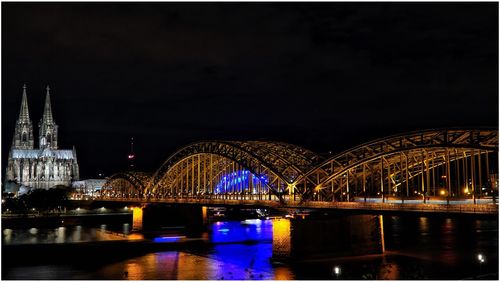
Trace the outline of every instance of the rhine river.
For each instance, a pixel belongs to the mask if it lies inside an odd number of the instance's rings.
[[[271,259],[273,255],[273,225],[277,221],[267,220],[224,221],[211,223],[206,238],[212,243],[210,248],[176,251],[158,251],[96,265],[91,263],[92,257],[87,258],[89,263],[42,263],[35,265],[2,267],[2,278],[30,280],[47,279],[86,279],[177,280],[239,280],[244,279],[259,280],[372,279],[463,279],[476,277],[482,275],[489,279],[498,279],[498,220],[491,218],[475,218],[468,216],[424,216],[407,214],[409,215],[383,215],[383,229],[386,255],[369,255],[338,258],[330,257],[307,258],[285,263],[277,263]],[[28,229],[3,230],[3,244],[23,243],[32,244],[51,242],[63,244],[88,240],[96,240],[96,228],[74,226],[54,229],[37,229],[36,233]],[[329,245],[349,244],[349,238],[332,236],[336,242],[328,242],[329,235],[340,231],[328,226],[323,226],[321,243],[327,249]],[[485,259],[484,263],[480,264],[477,257],[481,253]],[[308,244],[293,239],[290,244]],[[166,237],[157,237],[160,241]]]

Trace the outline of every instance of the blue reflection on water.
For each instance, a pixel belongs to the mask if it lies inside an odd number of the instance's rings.
[[[177,236],[173,237],[157,237],[153,239],[153,242],[158,243],[176,242],[180,240],[181,238],[185,238],[182,236]]]
[[[224,243],[247,242],[272,242],[272,220],[258,220],[232,221],[213,223],[211,227],[212,230],[210,240],[214,243]]]
[[[270,262],[272,255],[272,243],[260,243],[258,244],[221,244],[215,245],[209,257],[225,264],[230,264],[234,267],[231,267],[232,272],[227,274],[233,277],[226,277],[229,279],[274,279],[273,268]]]
[[[273,267],[270,262],[272,255],[272,220],[266,220],[252,219],[254,220],[218,222],[211,224],[212,231],[210,237],[211,242],[215,243],[214,247],[210,253],[210,258],[220,262],[224,262],[226,271],[223,276],[227,279],[250,279],[254,280],[261,279],[274,279]]]

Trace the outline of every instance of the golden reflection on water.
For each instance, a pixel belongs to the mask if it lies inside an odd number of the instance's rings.
[[[127,279],[136,280],[140,280],[144,279],[142,267],[142,264],[134,261],[132,262],[128,262],[125,266],[125,271],[127,271],[123,274],[125,275]]]
[[[428,218],[426,217],[420,217],[419,220],[419,225],[420,231],[424,233],[428,232],[429,228]]]
[[[380,239],[380,244],[381,252],[384,253],[385,253],[385,239],[384,228],[383,215],[379,215],[379,221]]]
[[[397,280],[400,278],[400,274],[399,267],[397,264],[393,263],[385,263],[381,266],[378,279],[387,280]]]
[[[124,275],[126,279],[135,280],[143,280],[147,278],[152,273],[158,273],[157,269],[156,256],[155,254],[148,254],[138,260],[134,259],[126,263],[125,267],[125,271]]]
[[[217,263],[216,262],[208,263],[209,259],[202,257],[182,252],[179,251],[177,261],[177,280],[199,280],[214,279],[214,273],[215,267],[212,265]]]
[[[274,272],[274,280],[293,280],[294,278],[294,276],[292,272],[289,268],[285,267],[275,267]]]

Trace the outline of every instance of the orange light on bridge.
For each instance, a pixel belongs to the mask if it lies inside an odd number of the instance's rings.
[[[273,256],[278,256],[278,257],[282,256],[286,257],[290,254],[291,248],[291,223],[289,219],[275,219],[272,221],[273,231]]]
[[[446,191],[443,189],[441,190],[440,191],[440,195],[445,196],[446,195]]]
[[[143,211],[141,207],[134,207],[132,208],[133,212],[133,230],[142,230],[143,215]]]

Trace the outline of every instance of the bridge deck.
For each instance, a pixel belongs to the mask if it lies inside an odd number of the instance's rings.
[[[498,214],[498,204],[491,203],[487,204],[426,204],[422,203],[418,204],[411,203],[386,203],[352,202],[305,202],[303,203],[291,201],[284,205],[276,201],[268,200],[239,200],[217,199],[198,199],[194,198],[174,199],[139,199],[119,198],[99,199],[103,201],[123,202],[143,204],[154,203],[181,204],[191,204],[211,206],[252,206],[276,208],[320,209],[358,210],[363,211],[393,211],[414,212],[437,213],[474,214],[486,214],[493,215]]]

